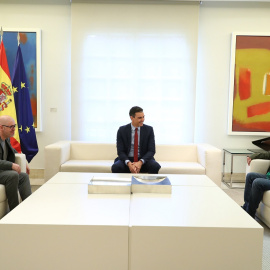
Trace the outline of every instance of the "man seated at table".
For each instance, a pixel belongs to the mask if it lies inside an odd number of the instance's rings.
[[[120,127],[117,133],[117,152],[118,156],[115,160],[113,165],[111,169],[113,173],[140,173],[138,172],[146,173],[157,174],[161,166],[156,162],[154,158],[155,150],[155,143],[154,132],[152,127],[144,124],[144,114],[143,109],[137,106],[135,106],[130,109],[129,116],[130,114],[131,123]]]
[[[31,173],[27,163],[26,168],[27,173],[22,173],[19,165],[15,163],[15,154],[17,151],[11,146],[10,141],[10,137],[13,137],[14,135],[16,125],[14,119],[9,116],[4,115],[0,117],[0,184],[5,185],[6,193],[7,198],[10,211],[14,209],[19,203],[18,194],[18,189],[22,200],[24,200],[31,195],[31,188],[28,174]]]
[[[266,175],[252,172],[248,173],[246,177],[246,181],[244,193],[244,204],[242,207],[251,217],[255,218],[255,214],[258,207],[263,197],[264,192],[268,190],[270,190],[270,168],[268,168],[268,172]],[[247,157],[247,162],[249,166],[252,159],[270,159],[270,152],[265,152],[261,153],[255,153],[253,154],[249,157]]]

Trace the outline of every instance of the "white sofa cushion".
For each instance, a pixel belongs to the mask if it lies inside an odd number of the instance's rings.
[[[2,202],[6,200],[7,198],[6,199],[5,186],[4,185],[0,185],[0,202]]]
[[[113,160],[68,160],[68,161],[61,165],[61,171],[64,172],[90,172],[111,173],[111,167],[113,163]]]
[[[99,144],[80,142],[72,142],[70,146],[70,160],[105,160],[111,160],[113,161],[117,156],[117,152],[116,145],[114,144]]]
[[[268,191],[264,192],[262,203],[263,202],[266,206],[270,207],[270,191]]]
[[[113,164],[113,160],[70,160],[61,165],[61,171],[64,172],[99,172],[110,173],[112,164]],[[195,162],[160,162],[161,168],[159,172],[161,174],[197,174],[201,175],[205,174],[205,168],[201,165]]]
[[[184,145],[156,145],[156,153],[154,157],[159,163],[163,161],[178,162],[198,162],[197,145],[195,144],[188,144]]]
[[[264,174],[266,174],[268,169],[270,166],[270,160],[255,159],[251,161],[250,166],[248,164],[246,167],[246,173],[253,172]]]
[[[166,162],[162,161],[164,162],[159,162],[161,166],[161,169],[159,170],[159,174],[197,174],[201,175],[205,174],[205,168],[200,164],[196,162]]]
[[[259,208],[258,208],[256,213],[257,217],[261,220],[270,228],[270,207],[266,206],[264,203],[260,203]]]

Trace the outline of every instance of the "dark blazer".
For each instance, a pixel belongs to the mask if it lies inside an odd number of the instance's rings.
[[[0,170],[11,170],[12,168],[12,163],[16,162],[15,161],[15,153],[17,153],[17,151],[12,147],[10,143],[10,139],[6,139],[5,141],[7,146],[8,155],[7,156],[7,160],[3,160],[3,149],[0,143]]]
[[[140,159],[142,159],[146,162],[151,159],[154,159],[155,149],[155,143],[154,132],[152,127],[144,124],[140,129],[140,140],[139,144],[140,150]],[[129,125],[122,126],[118,129],[117,136],[117,149],[118,159],[123,160],[121,161],[129,160],[128,154],[129,154],[131,147],[131,124],[127,124]]]

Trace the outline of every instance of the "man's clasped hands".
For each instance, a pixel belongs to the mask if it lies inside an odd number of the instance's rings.
[[[139,173],[143,164],[144,163],[140,160],[136,162],[128,162],[127,165],[128,166],[131,173]]]

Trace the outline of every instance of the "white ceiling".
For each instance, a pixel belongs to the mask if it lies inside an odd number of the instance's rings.
[[[34,4],[32,5],[39,4],[48,4],[65,5],[70,5],[71,0],[0,0],[0,4]]]
[[[45,4],[54,5],[52,4],[59,5],[70,5],[72,1],[72,3],[124,3],[158,3],[156,4],[161,3],[165,4],[166,3],[189,2],[202,2],[206,1],[221,2],[270,2],[270,0],[218,0],[204,0],[200,1],[196,0],[0,0],[0,4],[30,4],[34,5]]]

